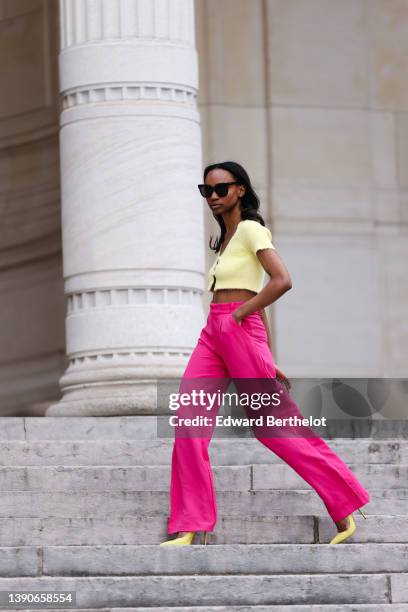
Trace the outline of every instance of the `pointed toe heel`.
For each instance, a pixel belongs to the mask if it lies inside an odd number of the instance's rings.
[[[187,532],[185,535],[169,540],[160,543],[160,546],[178,546],[191,545],[193,541],[196,532]]]
[[[169,540],[160,543],[160,546],[179,546],[190,545],[193,543],[194,537],[197,532],[191,531],[193,532],[187,532],[185,535]],[[204,530],[203,535],[203,544],[206,545],[207,543],[207,536],[208,532]]]

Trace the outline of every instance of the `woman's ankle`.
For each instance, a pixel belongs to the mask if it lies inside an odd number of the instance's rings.
[[[336,526],[339,532],[346,531],[350,526],[350,520],[348,516],[338,521],[335,521]]]

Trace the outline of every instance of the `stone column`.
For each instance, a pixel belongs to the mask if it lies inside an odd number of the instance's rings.
[[[60,0],[60,25],[61,47],[59,59],[61,103],[60,138],[61,167],[63,264],[65,292],[67,300],[66,325],[67,369],[60,381],[63,398],[49,408],[46,415],[104,415],[154,413],[158,379],[181,375],[204,321],[202,295],[204,287],[204,221],[202,200],[196,188],[202,173],[200,121],[196,104],[198,81],[194,29],[193,0]]]

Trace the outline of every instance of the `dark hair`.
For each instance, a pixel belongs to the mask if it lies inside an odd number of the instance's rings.
[[[241,220],[247,219],[254,220],[265,226],[265,223],[261,215],[258,211],[260,204],[259,198],[252,186],[248,173],[239,163],[231,161],[225,161],[206,166],[203,176],[204,180],[209,172],[214,169],[222,169],[231,173],[237,182],[245,186],[245,193],[241,200]],[[220,249],[226,233],[226,228],[221,213],[215,216],[221,230],[221,235],[216,239],[214,245],[210,236],[209,247],[217,253]]]

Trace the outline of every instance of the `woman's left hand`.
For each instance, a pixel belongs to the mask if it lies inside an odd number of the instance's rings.
[[[242,323],[242,318],[244,318],[236,314],[237,312],[237,310],[231,312],[231,316],[234,318],[238,325],[241,325]]]
[[[280,380],[286,387],[288,391],[291,387],[291,385],[290,381],[282,371],[276,366],[276,377],[279,381]]]

